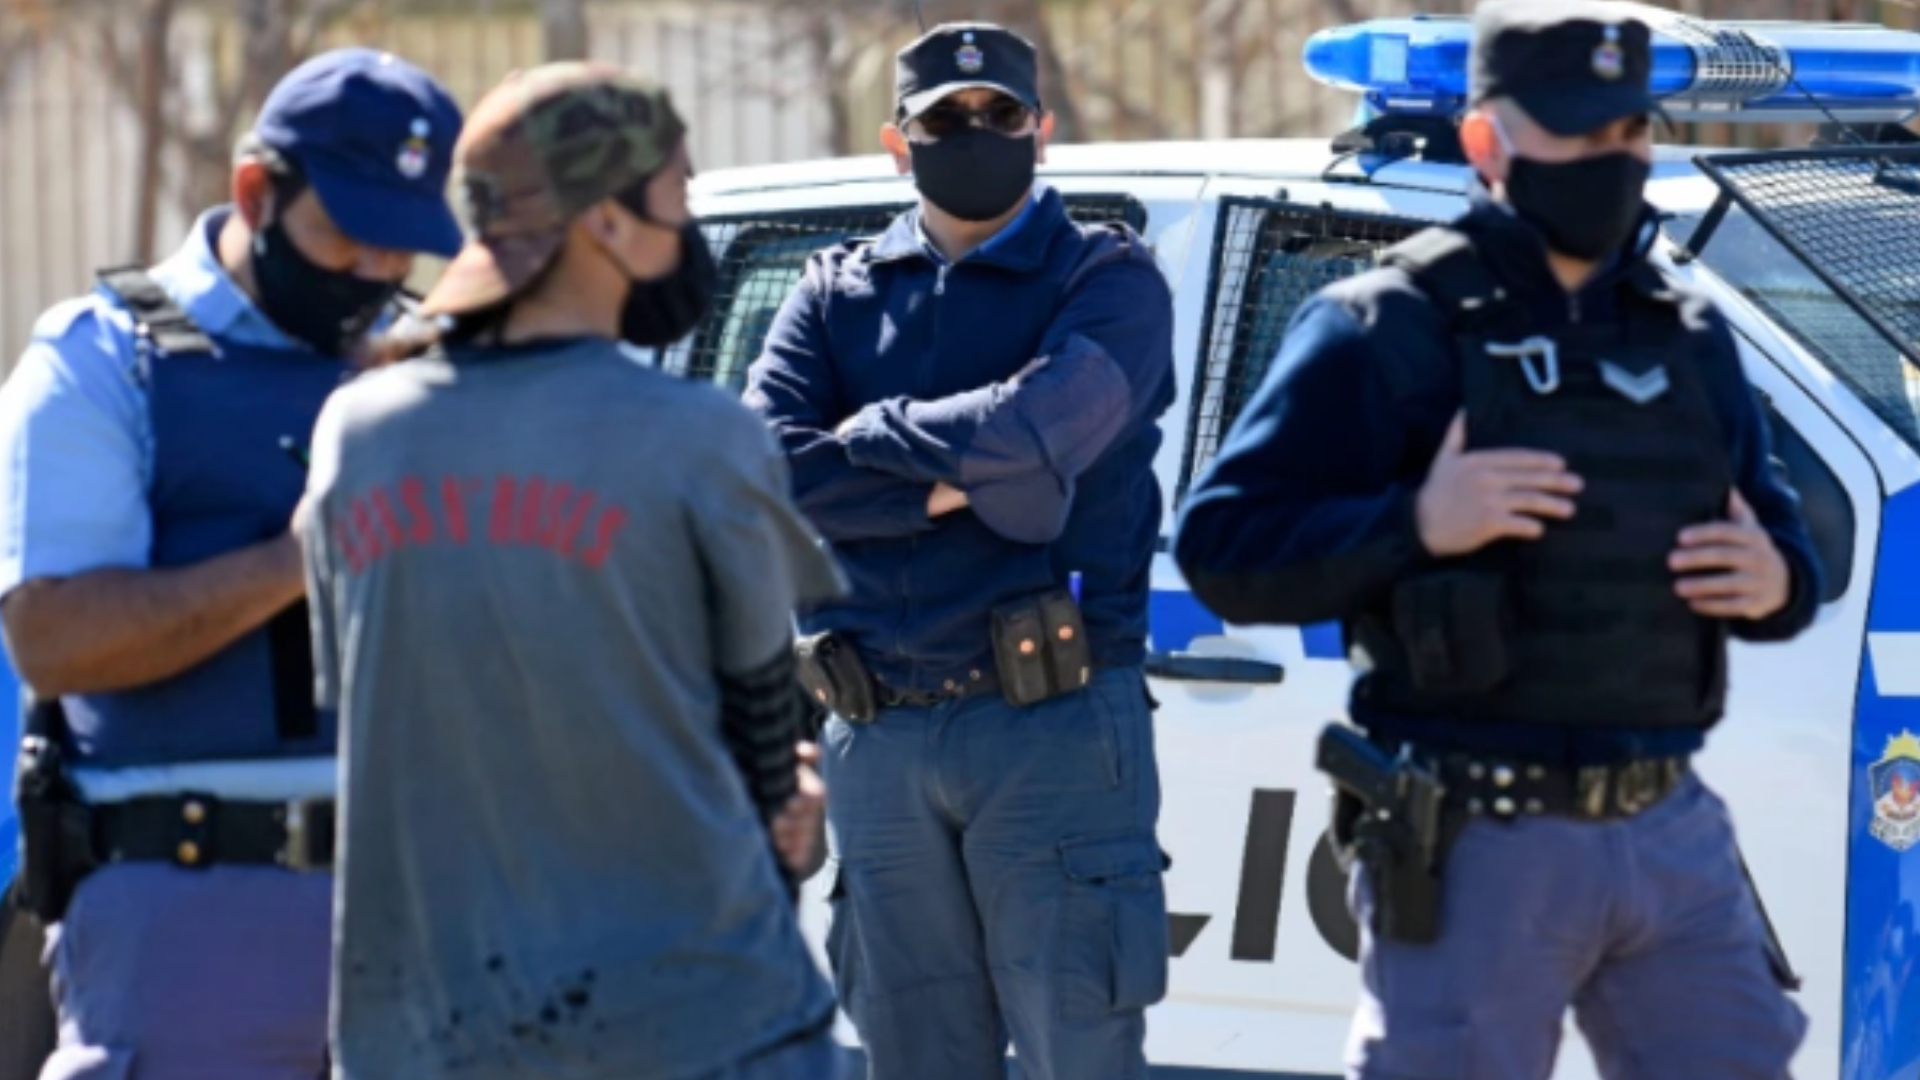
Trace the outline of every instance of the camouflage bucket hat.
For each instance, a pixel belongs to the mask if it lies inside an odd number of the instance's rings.
[[[638,81],[607,64],[564,61],[517,72],[483,98],[466,123],[454,155],[462,173],[469,222],[474,234],[426,298],[423,309],[429,315],[456,315],[479,310],[513,297],[539,275],[563,245],[568,225],[580,213],[604,199],[626,191],[660,171],[678,149],[687,131],[665,90]]]

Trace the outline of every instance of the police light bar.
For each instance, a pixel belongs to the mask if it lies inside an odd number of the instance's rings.
[[[1627,5],[1654,30],[1651,85],[1667,114],[1677,120],[1798,121],[1903,122],[1920,111],[1920,34],[1871,25],[1780,22],[1708,22],[1637,4]],[[1364,94],[1371,111],[1402,115],[1453,116],[1465,108],[1472,26],[1465,17],[1417,17],[1373,21],[1321,31],[1310,38],[1303,54],[1308,75],[1323,84]]]

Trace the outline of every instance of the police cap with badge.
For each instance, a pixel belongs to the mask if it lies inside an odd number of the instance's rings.
[[[914,119],[945,98],[967,89],[987,89],[1003,93],[1038,113],[1043,107],[1038,91],[1037,52],[1033,45],[1017,34],[991,23],[949,23],[935,27],[901,51],[896,58],[896,96],[900,121]]]
[[[1470,100],[1476,104],[1491,98],[1510,98],[1545,129],[1559,136],[1577,136],[1624,117],[1657,113],[1657,105],[1650,92],[1651,30],[1623,7],[1592,0],[1499,0],[1476,8],[1470,64]]]

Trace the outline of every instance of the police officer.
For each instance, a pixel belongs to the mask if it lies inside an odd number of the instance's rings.
[[[1436,800],[1341,797],[1335,836],[1363,867],[1354,892],[1365,990],[1350,1037],[1350,1076],[1540,1080],[1551,1073],[1565,1013],[1571,1005],[1605,1075],[1780,1079],[1804,1032],[1804,1019],[1769,973],[1761,915],[1744,879],[1725,808],[1689,766],[1723,709],[1727,637],[1780,642],[1801,633],[1816,612],[1820,573],[1794,495],[1771,469],[1768,430],[1723,318],[1648,263],[1657,223],[1642,197],[1650,160],[1650,30],[1612,5],[1536,0],[1482,6],[1475,15],[1471,106],[1459,134],[1484,187],[1461,220],[1411,239],[1386,255],[1386,267],[1330,288],[1301,308],[1267,377],[1184,508],[1175,555],[1201,600],[1233,623],[1345,622],[1358,669],[1349,712],[1385,759],[1407,748],[1396,778]]]
[[[795,815],[780,852],[797,866],[819,830],[819,792],[797,795],[796,750],[806,709],[794,676],[792,613],[796,604],[839,593],[833,560],[791,504],[780,454],[758,420],[717,389],[650,370],[631,350],[675,342],[702,319],[715,289],[714,265],[688,208],[686,128],[664,92],[603,65],[559,62],[517,73],[477,104],[457,151],[476,235],[422,303],[447,329],[437,347],[357,381],[330,402],[317,427],[308,507],[300,526],[309,562],[322,701],[339,704],[344,764],[335,1044],[341,1078],[832,1080],[841,1073],[831,991],[809,952],[767,835]]]
[[[852,584],[851,598],[807,613],[802,678],[835,711],[822,740],[832,832],[830,957],[839,992],[880,1080],[1001,1078],[1009,1035],[1025,1075],[1050,1080],[1137,1075],[1143,1068],[1144,1009],[1164,995],[1168,947],[1151,714],[1143,676],[1149,574],[1162,508],[1151,464],[1162,437],[1156,422],[1172,400],[1170,289],[1140,239],[1123,227],[1076,227],[1057,193],[1034,181],[1053,122],[1039,98],[1033,46],[999,26],[940,25],[898,54],[896,116],[882,139],[921,197],[882,234],[815,254],[750,371],[746,401],[766,417],[787,449],[799,504],[837,549]]]
[[[451,255],[461,235],[443,196],[461,112],[426,73],[388,54],[349,49],[320,55],[291,72],[270,94],[233,168],[233,204],[203,215],[179,252],[155,268],[103,272],[96,292],[49,310],[0,396],[0,439],[8,465],[0,474],[0,578],[7,643],[19,672],[38,694],[62,698],[65,730],[46,733],[37,761],[61,754],[91,818],[78,826],[51,779],[22,805],[28,872],[42,918],[56,919],[50,952],[62,1037],[42,1077],[313,1077],[324,1068],[328,992],[333,717],[315,708],[299,546],[288,528],[305,481],[302,458],[322,402],[346,376],[363,334],[391,309],[417,252]]]

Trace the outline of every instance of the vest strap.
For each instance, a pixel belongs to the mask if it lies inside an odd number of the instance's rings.
[[[143,267],[119,267],[96,271],[97,283],[117,299],[133,316],[138,334],[163,353],[211,353],[215,351],[214,343],[166,293]]]
[[[1506,331],[1518,337],[1527,329],[1523,315],[1497,283],[1468,236],[1452,229],[1436,227],[1418,233],[1382,253],[1381,263],[1400,268],[1412,278],[1417,288],[1438,308],[1455,333],[1485,334]]]

